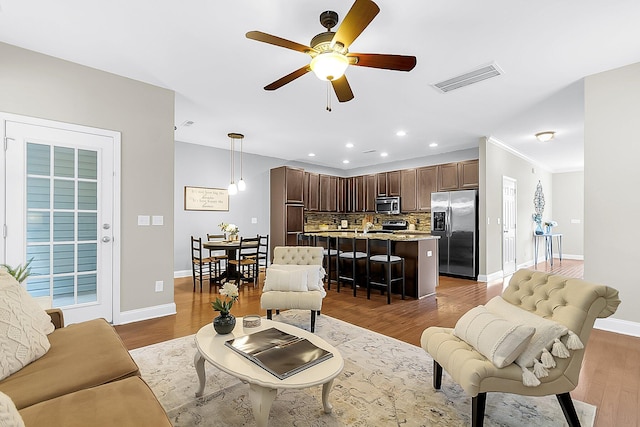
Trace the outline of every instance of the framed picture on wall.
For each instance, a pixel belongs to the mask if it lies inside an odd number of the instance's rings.
[[[185,186],[184,189],[184,210],[209,211],[229,211],[229,198],[227,189]]]

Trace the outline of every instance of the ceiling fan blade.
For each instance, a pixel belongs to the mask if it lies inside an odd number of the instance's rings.
[[[413,69],[417,62],[416,57],[412,56],[381,54],[372,54],[350,53],[346,55],[350,60],[350,64],[352,65],[376,68],[403,71],[409,71]]]
[[[348,49],[351,44],[371,22],[381,9],[371,0],[356,0],[338,28],[331,42],[330,47],[333,47],[338,41]]]
[[[296,79],[300,77],[310,71],[309,65],[306,65],[281,78],[264,87],[264,89],[270,91],[275,90]]]
[[[274,45],[298,51],[304,53],[309,54],[316,51],[312,48],[298,43],[262,32],[258,31],[251,31],[246,33],[246,37],[250,39]]]
[[[334,90],[339,101],[340,102],[346,102],[352,100],[354,97],[353,93],[347,80],[345,74],[341,78],[331,81]]]

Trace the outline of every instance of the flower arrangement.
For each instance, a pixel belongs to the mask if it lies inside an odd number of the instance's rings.
[[[224,296],[224,300],[220,300],[217,296],[215,301],[211,303],[212,307],[215,311],[219,311],[221,315],[225,315],[229,313],[231,309],[233,304],[238,298],[239,294],[237,285],[230,282],[226,282],[220,290],[219,293]]]
[[[239,230],[237,225],[230,223],[225,223],[223,222],[219,224],[221,231],[228,233],[233,236],[234,235],[238,234]]]
[[[553,227],[558,225],[559,224],[555,221],[549,220],[551,221],[547,221],[543,224],[548,227]]]

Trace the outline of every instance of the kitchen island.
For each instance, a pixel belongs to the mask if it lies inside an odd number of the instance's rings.
[[[407,296],[421,298],[435,294],[439,281],[439,274],[438,237],[423,233],[413,233],[405,231],[368,233],[335,230],[311,232],[307,230],[304,234],[335,238],[339,237],[344,238],[355,237],[357,241],[357,251],[366,252],[367,239],[394,240],[394,255],[405,258],[405,291]],[[399,289],[394,288],[393,293],[400,293]]]

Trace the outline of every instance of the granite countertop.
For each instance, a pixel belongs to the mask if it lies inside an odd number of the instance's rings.
[[[364,233],[360,231],[356,233],[350,230],[332,230],[328,231],[307,231],[304,233],[327,237],[355,237],[359,239],[378,239],[400,241],[414,241],[436,239],[441,238],[424,232],[413,232],[403,231],[400,233],[395,232],[383,233],[378,232],[374,233]]]

